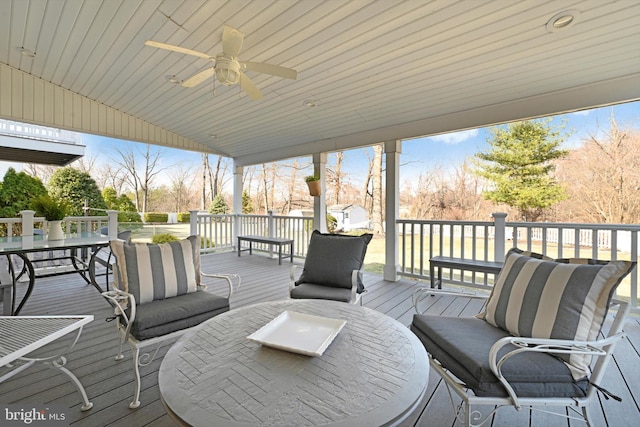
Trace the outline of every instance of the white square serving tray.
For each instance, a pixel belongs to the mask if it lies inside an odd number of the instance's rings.
[[[266,346],[272,347],[291,352],[312,356],[321,356],[347,322],[343,320],[300,313],[293,311],[285,311],[264,326],[247,337],[248,339]]]

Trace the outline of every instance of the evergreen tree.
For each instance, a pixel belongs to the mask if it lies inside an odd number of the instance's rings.
[[[47,191],[43,183],[37,178],[32,177],[23,172],[16,172],[14,168],[9,168],[5,174],[2,182],[0,182],[0,217],[17,217],[19,212],[26,209],[30,209],[31,201],[38,196],[47,194]]]
[[[98,209],[107,209],[107,206],[95,181],[89,174],[70,167],[65,167],[57,170],[53,173],[48,183],[49,191],[52,196],[64,199],[67,203],[69,207],[68,215],[73,216],[79,216],[84,215],[83,208],[87,200],[89,208]],[[91,215],[105,215],[105,213],[100,211],[93,210],[88,212]]]
[[[226,214],[229,210],[228,206],[223,196],[219,192],[214,198],[211,203],[209,210],[210,214]]]
[[[102,195],[108,209],[118,210],[118,223],[129,222],[142,222],[141,218],[136,209],[135,205],[131,199],[125,194],[117,195],[116,190],[111,187],[107,187],[102,190]]]
[[[553,174],[555,167],[553,161],[566,156],[569,152],[560,148],[565,136],[561,135],[560,130],[552,129],[548,120],[540,120],[515,122],[502,127],[494,127],[489,129],[491,136],[487,141],[490,147],[486,152],[476,153],[476,173],[494,185],[492,189],[484,193],[484,198],[497,203],[502,203],[517,209],[522,220],[533,222],[539,219],[547,208],[566,198],[566,191],[557,182]]]
[[[249,195],[246,191],[243,191],[242,196],[242,213],[245,214],[250,214],[254,212],[254,211],[251,199]]]

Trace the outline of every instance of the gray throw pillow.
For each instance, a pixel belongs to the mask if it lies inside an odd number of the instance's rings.
[[[312,234],[302,274],[295,284],[305,283],[318,284],[335,287],[351,288],[352,272],[362,267],[368,244],[372,238],[373,234],[364,234],[360,236],[353,236],[334,234],[323,234],[316,230]],[[363,283],[358,278],[357,293],[361,293],[365,290]]]

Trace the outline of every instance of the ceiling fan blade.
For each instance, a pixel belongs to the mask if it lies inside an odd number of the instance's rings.
[[[239,83],[241,88],[248,96],[254,100],[261,99],[263,96],[259,89],[255,85],[244,73],[240,72],[240,79]]]
[[[211,60],[215,58],[207,54],[178,46],[171,45],[165,43],[149,40],[145,42],[145,45],[158,48],[172,51],[189,55]]]
[[[240,62],[241,66],[245,69],[262,73],[268,74],[279,77],[290,79],[297,79],[297,71],[292,69],[270,64],[253,62]]]
[[[186,87],[193,87],[198,85],[204,81],[211,77],[215,74],[215,67],[210,67],[190,77],[181,84],[181,86]]]
[[[223,51],[224,55],[233,58],[237,58],[239,52],[243,44],[244,34],[238,30],[232,27],[225,25],[222,38],[223,47]]]

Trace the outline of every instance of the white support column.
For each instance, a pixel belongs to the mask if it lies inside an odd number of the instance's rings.
[[[384,142],[384,146],[386,158],[385,191],[385,264],[383,270],[383,276],[384,280],[393,281],[398,281],[400,278],[398,273],[399,269],[398,236],[398,228],[396,222],[399,216],[399,200],[400,186],[399,172],[401,148],[401,140]]]
[[[242,221],[241,217],[242,213],[243,176],[243,167],[236,165],[234,159],[233,174],[233,206],[234,220],[232,234],[232,241],[234,246],[237,241],[237,237],[241,232]]]
[[[34,223],[34,219],[35,211],[31,210],[23,210],[19,212],[22,218],[22,236],[33,236]]]
[[[328,231],[326,223],[326,215],[327,211],[326,206],[326,175],[325,171],[326,169],[327,153],[313,153],[314,175],[315,175],[320,177],[321,189],[321,195],[317,197],[314,197],[314,229],[324,233]]]
[[[117,239],[118,233],[118,210],[107,210],[108,224],[108,232],[109,240],[113,240]]]
[[[495,237],[494,238],[494,260],[497,262],[503,262],[505,258],[505,254],[506,250],[505,248],[506,238],[505,240],[506,235],[505,231],[506,225],[506,218],[508,214],[503,212],[496,212],[491,214],[494,220]]]
[[[197,210],[190,210],[190,232],[189,234],[193,236],[198,234],[198,215],[199,211]]]

